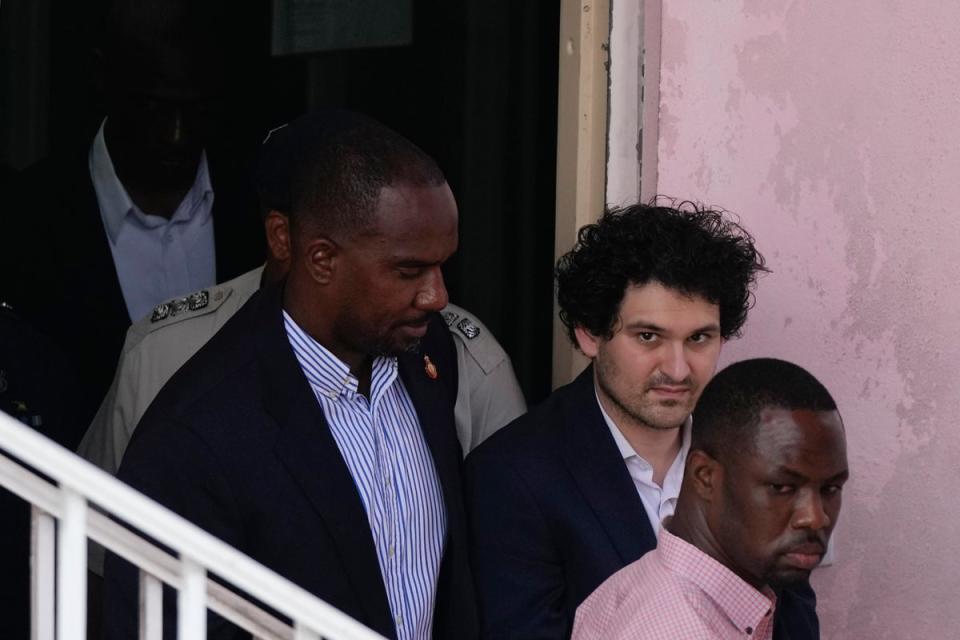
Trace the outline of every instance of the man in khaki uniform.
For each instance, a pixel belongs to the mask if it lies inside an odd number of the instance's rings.
[[[115,475],[136,425],[155,396],[170,377],[220,329],[260,286],[264,271],[261,267],[214,287],[158,305],[151,314],[132,325],[128,331],[113,382],[79,447],[78,452],[86,460]],[[453,335],[458,357],[458,391],[455,414],[458,437],[465,455],[492,433],[526,411],[525,401],[508,356],[489,330],[469,312],[450,303],[441,313]]]

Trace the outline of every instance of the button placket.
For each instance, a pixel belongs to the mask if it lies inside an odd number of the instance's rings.
[[[382,422],[378,418],[380,403],[374,400],[369,409],[369,415],[377,443],[378,455],[378,466],[381,478],[381,488],[384,504],[384,527],[385,541],[387,545],[387,556],[391,563],[395,562],[396,554],[396,488],[393,479],[393,467],[392,454],[384,431]]]

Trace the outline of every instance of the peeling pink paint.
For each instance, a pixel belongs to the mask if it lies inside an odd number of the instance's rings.
[[[847,425],[853,477],[836,537],[837,563],[815,574],[825,639],[960,638],[960,558],[960,502],[954,493],[960,482],[960,332],[960,45],[960,3],[914,3],[906,0],[662,0],[658,192],[720,205],[738,213],[756,237],[774,272],[762,280],[744,338],[726,346],[725,361],[767,354],[791,359],[813,370],[835,392]]]

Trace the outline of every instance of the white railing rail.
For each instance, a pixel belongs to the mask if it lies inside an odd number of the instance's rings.
[[[381,636],[311,594],[43,436],[0,411],[0,485],[32,504],[31,590],[32,640],[85,640],[87,537],[140,567],[140,639],[155,640],[162,636],[162,583],[178,589],[177,636],[180,640],[198,640],[206,637],[206,613],[208,608],[259,638],[287,640],[383,640]],[[210,573],[293,621],[292,626],[276,618],[224,586],[206,577]],[[173,551],[175,557],[103,514],[114,515]]]

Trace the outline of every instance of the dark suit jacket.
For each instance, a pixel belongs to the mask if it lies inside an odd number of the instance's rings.
[[[88,146],[68,154],[50,158],[21,173],[16,180],[9,199],[5,199],[0,226],[0,291],[17,313],[60,346],[81,376],[76,419],[85,428],[91,421],[112,380],[126,331],[132,320],[128,315],[88,168]],[[240,170],[234,170],[231,161],[210,153],[208,159],[215,196],[213,209],[217,281],[233,278],[262,263],[264,255],[263,231],[256,212],[256,200]]]
[[[555,391],[546,402],[490,437],[467,458],[467,496],[474,566],[480,607],[482,638],[555,639],[569,638],[576,608],[608,577],[656,547],[656,537],[633,482],[600,411],[594,391],[593,370],[591,366],[572,383]],[[779,623],[776,638],[818,638],[812,591],[800,589],[807,601],[791,593],[781,598],[777,615],[789,621],[789,630]]]
[[[396,635],[364,506],[318,403],[290,347],[283,327],[280,286],[260,290],[165,386],[139,423],[119,470],[118,477],[388,638]],[[399,356],[399,374],[413,402],[440,479],[447,515],[447,538],[439,577],[434,624],[434,638],[457,640],[475,638],[477,630],[472,578],[469,569],[461,481],[461,453],[455,430],[453,409],[456,395],[456,357],[450,333],[440,316],[435,313],[419,351]],[[136,638],[136,574],[115,557],[108,556],[105,580],[105,626],[108,638]],[[424,354],[436,364],[441,375],[433,381],[424,372]],[[211,628],[211,637],[233,637],[233,630]]]

